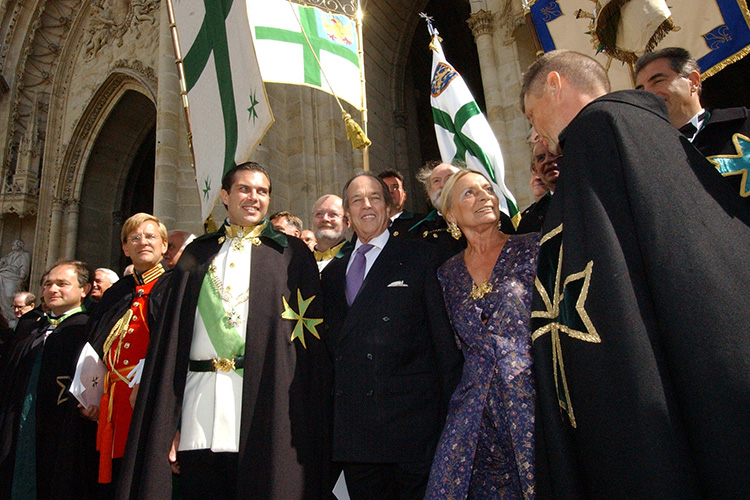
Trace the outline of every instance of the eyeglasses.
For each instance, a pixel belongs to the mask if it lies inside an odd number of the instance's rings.
[[[127,241],[132,244],[140,244],[143,239],[150,243],[154,243],[159,237],[158,235],[150,234],[145,234],[141,235],[137,234],[129,237],[128,236]]]
[[[396,192],[402,189],[399,185],[395,184],[388,186],[389,191],[392,193]]]
[[[322,219],[325,217],[333,221],[335,221],[343,218],[343,215],[338,214],[330,212],[317,212],[313,214],[313,217],[317,219]]]

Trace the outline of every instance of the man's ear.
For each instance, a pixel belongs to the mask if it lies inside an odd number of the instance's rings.
[[[691,88],[691,94],[699,91],[701,87],[701,80],[700,73],[696,71],[692,71],[687,75],[687,79],[689,80]]]
[[[560,74],[556,71],[552,71],[547,74],[545,81],[545,91],[551,92],[553,96],[557,98],[559,96],[562,86],[562,78]]]

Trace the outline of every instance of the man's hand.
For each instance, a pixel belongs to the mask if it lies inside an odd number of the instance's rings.
[[[129,400],[132,409],[133,408],[134,408],[137,397],[139,386],[139,384],[135,384],[130,395]]]
[[[177,460],[177,449],[179,448],[180,438],[180,431],[178,430],[175,435],[168,457],[173,474],[180,474],[180,466]]]
[[[78,403],[78,406],[81,416],[86,419],[96,422],[98,422],[99,416],[99,406],[91,405],[88,409],[84,409],[82,405]]]

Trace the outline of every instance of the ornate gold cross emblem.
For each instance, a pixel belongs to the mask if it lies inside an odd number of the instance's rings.
[[[283,295],[282,298],[284,306],[284,310],[281,315],[285,319],[293,320],[297,322],[293,330],[291,337],[292,343],[295,338],[299,338],[304,348],[306,348],[304,333],[305,327],[314,337],[321,339],[316,327],[323,322],[323,319],[304,318],[304,316],[308,307],[315,297],[314,295],[303,301],[301,292],[298,288],[297,292],[298,308],[299,313],[295,312],[290,306]]]
[[[567,382],[563,356],[560,340],[561,333],[578,340],[593,343],[601,343],[601,339],[589,317],[585,309],[585,303],[587,298],[593,267],[593,261],[589,261],[583,271],[569,275],[563,281],[562,276],[563,246],[561,241],[555,277],[554,289],[551,297],[537,276],[535,280],[535,285],[544,303],[546,310],[536,310],[531,312],[531,317],[547,319],[547,323],[532,333],[532,343],[546,334],[550,334],[552,355],[554,380],[560,408],[568,415],[571,424],[574,428],[577,426]],[[581,290],[575,301],[575,309],[587,331],[576,330],[560,321],[560,307],[565,299],[565,292],[567,285],[583,279]],[[562,224],[543,236],[540,245],[542,245],[557,235],[562,233]]]

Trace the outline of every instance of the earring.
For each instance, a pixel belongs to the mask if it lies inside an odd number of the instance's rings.
[[[460,229],[455,222],[448,222],[447,225],[448,226],[448,230],[453,238],[457,240],[458,240],[462,237],[462,233]]]

